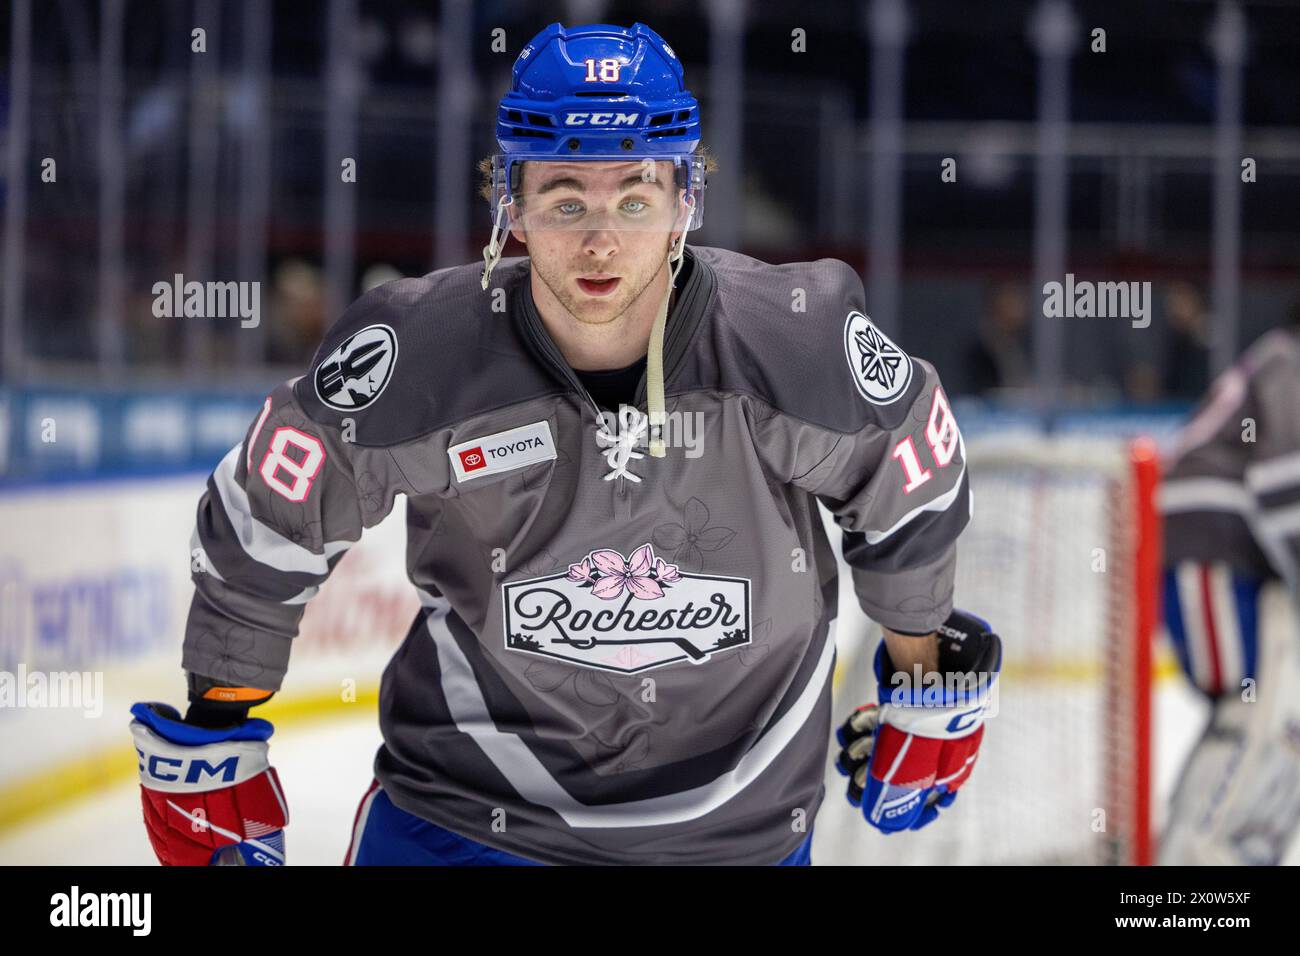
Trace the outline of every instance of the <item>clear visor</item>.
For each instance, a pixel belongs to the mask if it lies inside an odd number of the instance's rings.
[[[506,157],[499,155],[492,159],[493,221],[504,209],[507,224],[528,232],[571,230],[587,232],[594,230],[672,232],[694,229],[701,225],[704,184],[704,158],[696,156],[628,158],[624,156],[587,156],[580,160],[560,157],[513,162],[508,181]]]

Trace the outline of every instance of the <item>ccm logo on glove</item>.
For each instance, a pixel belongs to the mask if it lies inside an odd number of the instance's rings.
[[[912,683],[905,674],[900,686],[883,641],[877,649],[875,665],[879,702],[860,706],[836,732],[842,749],[836,764],[840,772],[849,777],[848,800],[861,809],[868,823],[887,833],[924,827],[938,818],[940,808],[950,806],[973,769],[983,737],[983,721],[990,713],[1001,662],[1001,641],[984,620],[956,610],[940,629],[939,673]]]

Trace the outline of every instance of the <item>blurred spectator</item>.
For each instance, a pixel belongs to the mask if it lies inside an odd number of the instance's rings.
[[[301,260],[291,259],[280,264],[274,272],[267,346],[267,360],[276,364],[301,366],[310,361],[323,336],[325,328],[325,294],[323,277],[319,268]]]
[[[1127,401],[1135,403],[1147,403],[1159,401],[1162,397],[1160,374],[1153,363],[1149,361],[1138,361],[1128,366],[1124,371],[1124,396]]]
[[[362,275],[360,285],[360,291],[364,293],[380,285],[403,278],[403,274],[395,267],[390,264],[381,262],[370,266]]]
[[[1163,367],[1163,390],[1165,398],[1195,400],[1204,394],[1209,384],[1208,318],[1201,293],[1190,283],[1178,281],[1170,285],[1165,294],[1164,307],[1167,326]]]
[[[1028,338],[1029,317],[1028,298],[1022,283],[1008,282],[997,286],[992,292],[985,315],[980,320],[976,338],[966,351],[965,364],[971,391],[977,394],[984,394],[994,390],[1021,388],[1032,384],[1032,367]]]
[[[149,260],[147,267],[142,263],[139,271],[132,275],[125,291],[124,318],[126,329],[124,340],[126,360],[132,364],[159,366],[177,366],[183,361],[184,351],[185,318],[174,316],[159,317],[154,314],[155,306],[158,297],[154,290],[155,283],[162,281],[170,287],[175,275],[184,273],[184,253],[174,249],[168,252],[162,261]]]
[[[744,203],[741,213],[743,241],[757,249],[787,248],[800,242],[806,226],[796,220],[765,184],[761,176],[751,170],[745,174]]]

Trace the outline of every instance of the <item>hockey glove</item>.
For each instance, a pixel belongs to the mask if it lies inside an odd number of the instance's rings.
[[[138,754],[144,819],[156,855],[163,865],[284,865],[285,859],[284,827],[289,823],[287,806],[276,772],[267,761],[267,741],[274,731],[268,720],[249,718],[232,727],[216,730],[183,722],[175,708],[159,703],[135,703],[130,710],[134,718],[130,725]]]
[[[836,732],[841,748],[836,768],[849,778],[848,800],[860,808],[869,823],[886,833],[924,827],[938,818],[940,808],[950,806],[972,771],[983,736],[983,720],[990,710],[1001,662],[1001,641],[985,621],[965,612],[954,611],[939,631],[939,673],[945,681],[915,687],[914,675],[896,675],[883,640],[877,650],[874,664],[880,700],[860,707]]]

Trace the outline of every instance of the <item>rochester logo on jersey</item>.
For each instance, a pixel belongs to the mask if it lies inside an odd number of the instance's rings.
[[[845,353],[858,390],[868,400],[877,404],[886,404],[898,398],[907,388],[912,376],[911,359],[886,336],[861,312],[853,311],[848,314],[844,329],[844,341]]]
[[[457,481],[462,482],[557,458],[548,421],[539,422],[460,443],[449,448],[448,453]]]
[[[622,673],[633,673],[681,661],[701,664],[717,653],[750,644],[750,579],[688,573],[656,556],[647,542],[626,558],[618,551],[604,548],[590,552],[580,563],[569,566],[568,572],[503,585],[505,647],[510,650],[539,654],[590,667]]]
[[[314,381],[317,396],[325,404],[341,411],[352,411],[366,407],[376,400],[390,381],[397,354],[397,341],[393,330],[386,325],[379,324],[365,328],[351,336],[325,358],[316,370]]]

